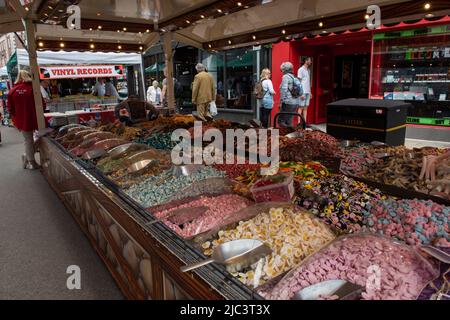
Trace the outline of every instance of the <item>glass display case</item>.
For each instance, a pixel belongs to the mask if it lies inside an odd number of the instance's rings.
[[[444,25],[405,30],[401,30],[374,34],[373,63],[371,91],[371,98],[380,99],[409,101],[414,107],[409,112],[408,122],[412,123],[441,126],[450,126],[450,25]]]

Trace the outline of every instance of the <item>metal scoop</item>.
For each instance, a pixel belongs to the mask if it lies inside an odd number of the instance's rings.
[[[321,296],[326,297],[337,296],[339,300],[356,300],[360,298],[361,294],[364,289],[364,287],[354,284],[344,280],[330,280],[328,281],[324,281],[314,285],[305,288],[297,292],[294,297],[294,300],[318,300]]]
[[[145,225],[152,225],[163,220],[167,220],[177,225],[183,225],[194,220],[198,218],[206,212],[209,208],[206,206],[199,206],[195,207],[189,207],[177,209],[172,211],[166,216],[160,219],[152,221]]]
[[[172,175],[176,177],[185,176],[189,176],[203,169],[205,167],[202,165],[184,165],[180,166],[174,166],[173,168]]]
[[[129,167],[128,168],[127,172],[130,174],[135,174],[145,170],[151,167],[157,163],[157,162],[158,161],[149,159],[150,160],[142,160],[134,163]]]
[[[106,151],[102,149],[94,149],[89,151],[88,151],[83,154],[82,158],[85,160],[94,160],[99,158],[105,155],[106,153]]]
[[[361,141],[357,140],[342,140],[340,143],[342,147],[352,147],[357,146],[357,144]]]
[[[260,241],[252,239],[242,239],[224,243],[217,247],[212,254],[212,258],[193,264],[186,266],[180,268],[182,272],[187,272],[209,264],[214,262],[219,264],[226,265],[229,272],[237,272],[255,263],[262,258],[272,253],[272,250],[267,245]]]
[[[435,247],[428,245],[423,245],[425,246],[420,246],[420,249],[431,256],[440,261],[446,264],[450,264],[450,255],[447,253]]]
[[[109,156],[114,160],[119,159],[125,154],[130,151],[134,151],[143,150],[147,149],[147,146],[142,144],[132,143],[128,143],[126,144],[120,145],[108,151]]]
[[[291,133],[286,135],[287,138],[300,138],[304,137],[304,134],[300,132],[293,132]]]
[[[374,146],[386,146],[387,144],[383,142],[378,141],[375,141],[371,142],[371,145]]]

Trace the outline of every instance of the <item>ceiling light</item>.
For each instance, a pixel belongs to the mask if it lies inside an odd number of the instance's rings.
[[[120,46],[119,44],[118,49],[121,50],[122,48],[121,44]]]
[[[24,10],[29,11],[29,8],[27,7],[24,8],[26,9]]]
[[[319,27],[323,27],[324,23],[323,25],[323,22],[319,22],[318,26],[319,24]]]
[[[127,31],[127,28],[125,27],[124,26],[123,31]]]
[[[252,36],[253,40],[256,40],[256,36],[254,35]]]
[[[148,29],[145,31],[148,33],[151,31]]]
[[[91,31],[93,31],[93,29],[91,28],[88,29]]]
[[[52,6],[48,6],[49,9],[52,10],[53,10],[53,7]]]
[[[117,30],[118,33],[120,33],[120,30]]]
[[[139,50],[143,50],[143,47],[141,46],[140,45]]]
[[[370,17],[367,13],[364,18],[366,19],[364,20],[368,20]]]
[[[44,43],[43,42],[39,42],[38,45],[39,47],[43,47],[44,45]]]
[[[231,45],[232,44],[231,40],[228,40],[228,44]]]
[[[100,26],[99,24],[98,29],[100,29],[101,31],[102,27],[101,24]]]
[[[65,46],[65,44],[61,42],[60,45],[61,48],[64,48]]]
[[[188,20],[185,21],[187,22],[185,23],[190,24],[190,21]]]
[[[95,45],[94,44],[90,44],[90,48],[93,49],[95,48]]]
[[[239,7],[243,5],[242,4],[241,2],[237,2],[237,4]]]
[[[433,18],[434,16],[434,14],[430,13],[428,15],[427,13],[425,17],[428,18]]]
[[[201,19],[204,19],[206,17],[204,15],[200,15]]]
[[[217,10],[218,13],[222,13],[222,10],[220,9]]]
[[[430,3],[426,3],[424,6],[425,10],[429,10],[431,8],[431,4]]]
[[[283,29],[282,32],[282,34],[286,34],[286,30]]]

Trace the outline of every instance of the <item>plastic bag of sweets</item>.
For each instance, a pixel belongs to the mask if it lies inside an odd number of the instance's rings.
[[[269,292],[261,292],[266,299],[277,300],[291,300],[298,291],[315,284],[330,280],[345,280],[364,287],[361,299],[370,300],[415,300],[424,288],[439,275],[436,264],[417,253],[416,249],[383,236],[367,233],[360,233],[352,235],[342,236],[329,244],[318,252],[309,257],[291,271]]]
[[[421,293],[418,300],[450,300],[450,264],[445,263],[441,262],[439,267],[440,271],[440,276],[432,282],[428,284],[428,285]],[[450,255],[450,247],[439,247],[439,249]]]
[[[234,274],[243,283],[251,287],[256,287],[281,274],[301,262],[304,258],[318,250],[335,238],[334,233],[324,224],[310,214],[295,207],[289,208],[272,208],[247,221],[242,221],[233,229],[226,229],[218,233],[218,238],[210,242],[206,242],[202,245],[206,255],[211,255],[215,247],[225,242],[242,239],[256,239],[265,243],[273,250],[272,254],[266,257],[242,272]]]
[[[172,230],[182,237],[187,239],[195,236],[200,233],[208,231],[213,228],[224,218],[252,204],[252,202],[245,198],[234,194],[223,194],[216,196],[200,196],[187,199],[180,204],[172,203],[165,205],[166,209],[156,211],[151,208],[147,210],[153,213],[156,218],[161,220]],[[181,210],[181,213],[172,216],[171,213]]]

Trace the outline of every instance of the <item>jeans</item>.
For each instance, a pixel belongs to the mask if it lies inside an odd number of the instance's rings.
[[[34,143],[33,132],[32,131],[28,132],[22,131],[22,134],[24,138],[26,160],[30,162],[34,162],[35,160],[35,147]]]
[[[278,123],[280,126],[281,127],[293,127],[293,120],[294,116],[290,115],[280,115],[278,119]],[[297,112],[298,106],[296,105],[291,105],[283,103],[281,107],[280,113],[281,112],[289,112],[293,113]]]
[[[262,107],[261,106],[260,111],[261,121],[264,128],[269,128],[271,124],[271,115],[272,109],[269,109]]]

